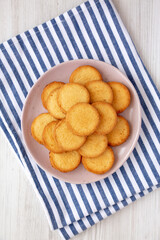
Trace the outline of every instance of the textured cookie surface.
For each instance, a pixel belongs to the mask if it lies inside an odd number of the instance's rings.
[[[113,99],[113,92],[111,88],[106,82],[100,81],[90,81],[92,82],[88,82],[85,86],[86,87],[90,94],[90,99],[91,103],[97,102],[100,101],[104,101],[110,103],[112,103]]]
[[[116,124],[117,120],[117,116],[116,112],[112,106],[111,104],[104,102],[96,102],[92,104],[98,111],[100,115],[100,122],[98,128],[96,130],[97,133],[105,135],[112,131]]]
[[[83,145],[86,140],[86,137],[78,136],[74,134],[73,133],[67,126],[66,121],[67,120],[60,120],[62,121],[58,123],[55,129],[55,131],[54,133],[57,141],[60,146],[66,151],[72,151],[78,149]]]
[[[42,95],[41,93],[41,98],[43,106],[46,108],[46,102],[49,95],[54,89],[62,87],[64,84],[63,82],[51,82],[50,84],[46,85],[46,86],[43,90]]]
[[[83,146],[78,150],[81,155],[85,157],[90,157],[90,158],[94,157],[98,157],[100,155],[106,150],[108,143],[107,137],[104,135],[100,135],[95,133],[87,137],[87,139]]]
[[[70,151],[72,152],[56,153],[50,152],[49,156],[50,158],[51,165],[58,170],[62,172],[68,172],[74,170],[76,168],[77,168],[81,161],[81,158],[80,154],[76,151]]]
[[[41,144],[43,144],[43,140],[42,136],[43,132],[44,129],[47,124],[53,121],[57,121],[56,120],[53,116],[48,113],[43,113],[41,114],[34,119],[31,126],[31,133],[34,139]]]
[[[113,150],[109,147],[107,147],[107,148],[104,153],[103,153],[98,157],[92,158],[82,157],[82,162],[84,166],[88,171],[98,174],[102,174],[108,171],[112,168],[114,161],[114,155]]]
[[[115,127],[112,132],[110,132],[107,136],[108,140],[108,144],[112,146],[117,146],[125,142],[128,138],[130,134],[130,129],[128,121],[123,117],[122,116],[118,116],[117,121],[117,123]]]
[[[58,102],[59,106],[63,109],[64,112],[66,112],[74,105],[80,102],[82,102],[89,103],[90,99],[90,96],[88,90],[83,86],[79,84],[75,83],[69,83],[67,84],[66,84],[60,89],[58,98]]]
[[[78,135],[81,136],[85,136],[90,135],[97,129],[99,122],[99,114],[97,110],[91,105],[86,103],[79,103],[75,105],[67,112],[66,117],[67,126],[71,129],[73,133]]]
[[[50,114],[54,116],[54,117],[58,119],[62,119],[65,118],[65,115],[62,111],[59,105],[58,104],[58,94],[60,90],[60,88],[56,88],[58,89],[53,90],[50,94],[47,99],[46,106],[47,109]]]
[[[129,106],[131,97],[130,98],[130,93],[127,87],[121,83],[117,82],[108,82],[108,83],[112,89],[113,93],[113,100],[112,104],[117,113],[121,113],[122,112]]]
[[[69,81],[70,82],[81,83],[79,84],[85,85],[87,82],[97,80],[102,80],[102,77],[99,71],[95,68],[91,66],[87,65],[83,66],[81,66],[74,70],[71,75]]]
[[[43,142],[45,147],[49,150],[55,153],[61,153],[65,151],[58,145],[58,144],[55,138],[54,133],[55,128],[58,122],[57,120],[57,122],[55,121],[52,122],[48,124],[47,125],[44,129],[43,134]]]

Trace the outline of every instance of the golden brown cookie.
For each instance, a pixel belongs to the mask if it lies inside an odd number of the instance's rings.
[[[114,163],[114,155],[113,150],[109,147],[107,147],[107,148],[104,153],[103,153],[98,157],[92,158],[82,157],[82,162],[84,166],[88,171],[98,174],[103,174],[111,169]]]
[[[41,98],[43,106],[46,108],[46,102],[48,97],[51,92],[57,88],[59,88],[63,86],[65,84],[62,82],[51,82],[50,84],[46,85],[46,86],[43,90],[42,95],[41,93]]]
[[[112,104],[115,109],[117,113],[121,113],[122,112],[129,106],[131,98],[130,93],[127,87],[121,83],[117,82],[108,82],[108,83],[112,89],[113,93],[113,100]]]
[[[58,120],[56,119],[51,115],[48,113],[43,113],[41,114],[34,119],[31,126],[31,133],[34,139],[41,144],[43,144],[43,140],[42,136],[43,132],[44,129],[47,124],[53,121],[54,121]]]
[[[66,117],[65,116],[64,112],[62,112],[62,110],[58,104],[58,94],[60,90],[60,88],[56,88],[58,89],[53,90],[50,94],[47,99],[46,106],[47,109],[50,114],[54,116],[54,117],[58,119],[62,119]]]
[[[73,133],[67,126],[65,118],[64,120],[61,120],[57,125],[54,132],[55,136],[56,139],[59,145],[66,151],[72,151],[78,149],[85,143],[86,139],[86,137],[82,136],[78,136],[74,134]]]
[[[78,167],[81,161],[81,155],[76,151],[70,151],[72,152],[56,153],[50,152],[49,156],[51,164],[53,167],[62,172],[68,172],[73,170]]]
[[[100,135],[95,133],[87,137],[87,139],[83,146],[77,151],[84,157],[88,157],[90,158],[94,157],[97,157],[103,153],[106,149],[108,145],[108,141],[106,136],[104,135]]]
[[[117,123],[115,127],[112,132],[110,132],[107,136],[108,140],[108,144],[112,146],[117,146],[125,142],[128,138],[130,134],[130,129],[128,121],[123,117],[122,116],[118,116],[117,119]]]
[[[75,83],[70,83],[66,84],[60,89],[58,99],[58,103],[60,107],[61,107],[64,112],[66,112],[74,105],[81,102],[89,103],[90,99],[90,96],[88,90],[83,86],[79,84]]]
[[[69,81],[69,82],[80,83],[80,84],[85,85],[87,82],[97,80],[102,80],[102,77],[99,71],[95,68],[91,66],[87,65],[83,66],[81,66],[74,70],[71,75]]]
[[[109,102],[107,103],[112,103],[113,99],[113,92],[111,88],[106,82],[100,81],[91,81],[87,83],[86,84],[85,86],[89,92],[90,96],[90,102],[92,103],[100,101]]]
[[[58,145],[58,144],[55,138],[54,133],[55,128],[58,122],[59,121],[53,121],[46,125],[43,131],[43,142],[45,147],[49,150],[55,153],[61,153],[65,151]]]
[[[117,115],[115,110],[112,106],[111,104],[104,102],[96,102],[91,105],[93,106],[98,110],[100,117],[100,122],[98,128],[96,130],[97,133],[100,134],[104,135],[107,134],[112,131],[115,126],[116,126],[117,120]]]
[[[78,135],[81,136],[86,136],[90,135],[97,129],[99,122],[99,114],[97,110],[91,105],[86,103],[78,103],[75,105],[67,112],[66,117],[66,121],[68,128],[70,128],[73,133]]]

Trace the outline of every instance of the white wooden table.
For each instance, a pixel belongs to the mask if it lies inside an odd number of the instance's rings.
[[[42,208],[29,182],[23,172],[17,159],[4,135],[0,131],[0,240],[59,240],[61,239],[57,232],[51,232],[46,218]],[[156,191],[137,201],[114,215],[103,221],[76,237],[74,239],[93,240],[160,240],[160,222],[159,218],[160,210],[160,190]],[[142,58],[154,81],[160,90],[160,0],[113,0],[113,1],[121,16]],[[47,20],[48,20],[81,3],[84,0],[4,0],[0,0],[0,43],[13,36]]]

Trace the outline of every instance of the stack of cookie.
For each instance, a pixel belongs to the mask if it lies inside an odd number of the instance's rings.
[[[41,96],[43,106],[47,109],[48,113],[42,113],[32,121],[31,132],[34,139],[45,146],[50,152],[49,156],[51,164],[57,170],[64,172],[68,172],[77,168],[81,161],[87,170],[97,174],[102,174],[108,171],[114,165],[114,153],[110,146],[117,146],[125,142],[129,136],[130,131],[128,122],[124,117],[116,115],[122,112],[130,105],[130,93],[127,87],[118,82],[104,82],[101,75],[97,69],[91,66],[81,66],[74,71],[70,76],[69,83],[65,84],[61,82],[53,82],[47,85],[44,89]]]

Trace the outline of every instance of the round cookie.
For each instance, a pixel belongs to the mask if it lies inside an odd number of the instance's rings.
[[[81,161],[81,155],[76,151],[70,151],[72,152],[56,153],[50,152],[49,156],[51,164],[53,167],[62,172],[68,172],[74,170],[76,168],[77,168]]]
[[[130,134],[130,129],[128,121],[123,117],[122,116],[118,116],[117,119],[117,123],[115,127],[112,132],[110,132],[107,136],[108,140],[108,144],[112,146],[117,146],[125,142],[128,138]]]
[[[108,82],[108,83],[112,89],[113,93],[113,100],[112,105],[116,111],[117,113],[121,113],[122,112],[129,106],[131,98],[130,93],[127,87],[121,83],[117,82]]]
[[[56,139],[59,145],[66,151],[72,151],[78,149],[85,143],[86,139],[86,137],[82,136],[78,136],[74,134],[73,133],[67,126],[65,118],[64,120],[60,121],[57,125],[54,132],[55,136]]]
[[[115,109],[113,108],[111,104],[104,102],[96,102],[92,104],[98,111],[100,115],[100,122],[98,128],[96,130],[97,133],[100,134],[104,135],[107,134],[112,131],[115,126],[116,126],[117,120],[117,115]]]
[[[53,132],[54,134],[54,130],[58,122],[52,121],[54,122],[51,122],[48,124],[47,125],[44,129],[43,132],[43,142],[45,147],[49,150],[55,153],[61,153],[65,151],[58,145],[58,144],[55,138]]]
[[[60,90],[60,88],[56,88],[58,89],[53,90],[50,94],[47,99],[46,106],[47,109],[50,114],[54,116],[54,117],[58,119],[62,119],[65,118],[65,115],[62,111],[62,110],[58,104],[57,97],[58,99],[58,94]]]
[[[100,135],[95,133],[87,137],[87,139],[83,146],[77,151],[84,157],[88,157],[90,158],[94,157],[97,157],[103,153],[106,149],[108,145],[108,141],[106,136],[104,135]]]
[[[113,165],[114,161],[114,155],[113,150],[109,147],[107,147],[107,148],[104,153],[103,153],[98,157],[92,158],[82,157],[82,162],[85,168],[89,171],[93,173],[99,174],[103,174],[111,169]]]
[[[98,111],[91,105],[86,103],[78,103],[75,105],[67,112],[66,117],[66,121],[68,128],[70,128],[73,133],[80,136],[87,136],[92,134],[97,128],[99,123],[99,119],[100,119]]]
[[[58,120],[56,119],[51,115],[48,113],[43,113],[41,114],[34,119],[31,126],[31,133],[34,139],[41,144],[43,144],[43,140],[42,136],[43,132],[44,129],[47,124],[53,121],[54,121]]]
[[[90,81],[92,82],[88,82],[85,86],[89,92],[90,96],[90,102],[92,103],[100,101],[109,102],[107,103],[112,103],[113,99],[113,92],[111,88],[106,82],[100,81]]]
[[[70,82],[81,83],[79,84],[85,85],[87,82],[97,80],[101,80],[102,82],[102,77],[99,71],[95,68],[91,66],[87,65],[83,66],[81,66],[74,70],[71,75],[69,81]]]
[[[83,86],[79,84],[75,83],[69,83],[67,84],[66,84],[60,89],[58,99],[58,103],[60,107],[61,107],[64,112],[66,112],[74,105],[80,102],[82,102],[89,103],[90,99],[90,96],[88,90]]]
[[[65,84],[62,82],[51,82],[50,84],[46,85],[44,89],[43,90],[42,95],[41,93],[41,98],[43,106],[46,108],[46,103],[47,99],[51,92],[57,88],[59,88],[63,86]]]

